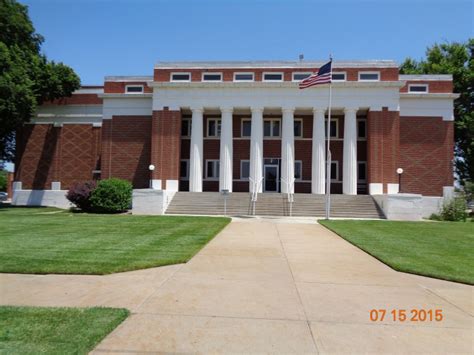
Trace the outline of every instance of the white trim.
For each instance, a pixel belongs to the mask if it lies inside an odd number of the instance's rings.
[[[382,195],[383,193],[383,184],[381,183],[369,183],[369,194],[372,195]]]
[[[250,139],[251,137],[251,135],[247,136],[244,136],[243,133],[243,125],[244,121],[250,122],[251,125],[251,118],[242,118],[241,121],[240,133],[240,137],[235,137],[237,138]]]
[[[331,163],[331,170],[332,168],[332,164],[335,164],[336,166],[336,177],[335,179],[331,171],[331,182],[339,182],[341,181],[339,175],[339,161],[336,161],[332,160]]]
[[[300,171],[300,173],[301,171],[300,178],[295,178],[295,181],[299,182],[303,180],[303,161],[301,160],[295,160],[294,163],[295,164],[294,171],[296,174],[296,164],[299,163],[301,167]]]
[[[381,75],[379,71],[362,71],[358,72],[358,81],[363,82],[376,82],[380,81],[381,78],[380,77]],[[376,79],[361,79],[361,74],[377,74],[378,78]]]
[[[221,126],[221,118],[209,118],[205,121],[207,121],[206,126],[206,134],[204,138],[219,138],[220,136],[218,126],[219,128],[219,123]],[[209,135],[209,123],[212,121],[216,121],[215,131],[215,135]]]
[[[282,132],[282,120],[279,118],[264,118],[263,121],[263,137],[264,139],[275,138],[281,138]],[[279,135],[277,136],[273,135],[273,126],[275,121],[278,121],[279,123]],[[266,136],[265,133],[265,122],[269,122],[267,121],[271,122],[270,127],[270,136]]]
[[[357,161],[357,182],[360,183],[366,183],[367,181],[367,161]],[[359,164],[364,164],[365,166],[365,179],[359,179]]]
[[[427,84],[419,84],[413,83],[408,85],[408,93],[415,94],[425,94],[429,93],[429,85]],[[413,87],[424,87],[425,89],[425,91],[411,91],[412,86]]]
[[[219,169],[216,169],[216,165],[219,164],[220,166],[220,160],[218,159],[206,159],[205,162],[205,179],[209,181],[218,181],[219,179],[220,171],[219,171],[220,167],[219,165]],[[209,178],[208,171],[208,163],[211,162],[213,163],[213,168],[215,172],[219,172],[219,174],[218,176],[210,177]]]
[[[298,135],[294,135],[294,137],[295,139],[302,138],[304,137],[303,130],[304,121],[303,118],[294,118],[294,122],[298,121],[301,122],[301,135],[297,136]],[[293,125],[293,130],[294,128],[294,123]]]
[[[314,73],[310,72],[292,72],[292,81],[295,82],[299,82],[305,79],[306,78],[302,79],[295,79],[295,74],[308,74],[308,77],[312,75]]]
[[[104,81],[107,82],[134,82],[144,81],[149,82],[153,81],[153,76],[105,76]]]
[[[201,79],[201,81],[206,82],[222,82],[223,80],[223,73],[221,72],[202,72]],[[203,78],[207,75],[219,75],[220,77],[220,79],[218,80],[205,80],[205,78]]]
[[[191,82],[191,72],[171,72],[170,75],[170,82],[177,82],[181,83],[186,82]],[[187,80],[174,80],[173,77],[175,75],[188,75],[189,77],[189,79]]]
[[[410,80],[431,81],[452,81],[453,79],[452,75],[450,74],[446,74],[436,75],[426,74],[410,75],[400,74],[399,77],[400,80]]]
[[[298,83],[290,81],[243,81],[231,82],[227,81],[221,82],[206,82],[204,83],[199,81],[195,82],[177,81],[179,82],[155,82],[149,83],[149,87],[160,88],[168,88],[172,89],[181,88],[216,88],[220,89],[225,88],[287,88],[291,89],[298,88]],[[351,81],[339,82],[337,81],[333,83],[334,87],[341,88],[359,88],[363,89],[374,88],[401,88],[405,86],[407,82],[399,81]],[[326,87],[321,87],[322,92]]]
[[[255,80],[255,73],[253,72],[234,72],[233,75],[233,81],[236,82],[254,82]],[[252,77],[252,79],[250,80],[246,80],[236,79],[236,75],[251,75]]]
[[[249,181],[249,178],[244,178],[242,175],[242,166],[244,162],[248,162],[249,166],[249,175],[250,177],[250,160],[246,159],[242,159],[241,161],[240,159],[240,181]]]
[[[186,162],[186,176],[182,177],[181,174],[181,164],[180,167],[180,175],[179,179],[183,181],[189,181],[189,177],[190,163],[190,159],[180,159],[180,165],[182,162]]]
[[[331,78],[332,80],[332,82],[346,82],[347,80],[347,72],[345,71],[334,71],[333,70],[332,75],[337,74],[342,74],[344,75],[344,79],[340,80],[342,79],[333,79],[333,77]]]
[[[130,85],[126,85],[125,88],[125,93],[130,95],[130,94],[134,95],[139,94],[143,94],[144,92],[144,85],[136,84],[132,84]],[[129,92],[128,89],[133,87],[136,88],[141,88],[141,91]]]
[[[283,82],[284,80],[284,73],[282,72],[263,72],[262,75],[262,81],[265,82]],[[267,75],[281,75],[281,79],[280,80],[274,79],[266,80],[265,77]]]

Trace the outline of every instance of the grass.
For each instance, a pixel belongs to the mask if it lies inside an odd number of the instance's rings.
[[[474,285],[474,260],[473,256],[474,244],[474,224],[470,222],[409,222],[385,221],[335,220],[327,221],[320,220],[320,223],[356,246],[370,254],[396,270],[441,279]]]
[[[52,208],[30,208],[9,207],[0,209],[0,272],[45,274],[49,273],[70,274],[106,274],[186,262],[191,258],[208,242],[229,223],[230,218],[200,217],[149,216],[117,215],[97,215],[71,212]]]
[[[121,322],[127,318],[129,311],[125,309],[103,308],[59,308],[25,307],[1,306],[0,311],[0,353],[11,354],[86,354],[90,351],[107,335],[118,326]]]

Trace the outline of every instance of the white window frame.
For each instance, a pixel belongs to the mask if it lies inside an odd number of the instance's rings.
[[[170,75],[170,82],[191,82],[191,72],[171,72]],[[188,75],[189,77],[189,79],[187,80],[174,80],[173,77],[175,75]]]
[[[245,159],[240,161],[240,180],[248,181],[249,179],[249,177],[245,178],[245,177],[242,176],[242,172],[243,168],[242,170],[243,163],[248,162],[249,164],[249,175],[250,177],[250,160],[247,160]]]
[[[365,82],[376,82],[380,81],[380,71],[361,71],[359,72],[358,73],[358,81]],[[377,74],[377,79],[361,79],[361,75],[363,75],[364,74]]]
[[[144,85],[136,84],[132,84],[130,85],[126,85],[125,88],[125,93],[128,94],[132,95],[137,94],[143,94],[144,92]],[[141,91],[139,92],[128,92],[128,89],[131,87],[140,87],[141,89]]]
[[[336,175],[337,175],[335,179],[331,172],[331,181],[333,182],[337,182],[341,181],[339,179],[339,161],[331,161],[331,164],[336,164]],[[331,168],[332,170],[332,167]]]
[[[367,181],[367,172],[368,174],[367,167],[367,161],[357,161],[357,179],[358,183],[366,183]],[[359,164],[364,164],[365,167],[365,171],[366,179],[359,179]]]
[[[298,121],[301,122],[301,135],[299,136],[297,136],[295,134],[294,138],[303,138],[303,127],[304,123],[303,122],[303,118],[294,118],[294,122]],[[294,131],[294,126],[293,129]]]
[[[208,164],[209,162],[213,163],[213,167],[214,171],[219,172],[219,175],[220,175],[220,165],[218,170],[217,168],[216,170],[216,165],[220,164],[220,160],[216,159],[209,159],[205,161],[206,177],[207,180],[219,180],[219,177],[220,176],[215,177],[209,177]]]
[[[221,72],[203,72],[201,77],[201,81],[206,82],[222,82],[223,80],[223,73]],[[218,80],[205,80],[205,75],[220,75],[220,79]]]
[[[300,178],[295,179],[295,181],[302,181],[303,179],[303,164],[302,160],[295,160],[295,164],[294,171],[296,171],[296,164],[299,163],[301,167],[301,171]]]
[[[332,81],[335,82],[343,82],[347,81],[347,72],[345,71],[333,71],[331,77]],[[344,75],[344,79],[333,79],[332,76],[334,74],[342,74]]]
[[[408,93],[415,94],[425,94],[429,93],[429,85],[427,84],[419,84],[413,83],[408,85]],[[426,91],[410,91],[410,89],[414,86],[425,87],[426,89]]]
[[[332,136],[329,138],[333,138],[338,139],[339,137],[339,120],[336,118],[331,118],[331,121],[335,121],[336,123],[336,136]],[[325,122],[328,121],[328,118],[325,118]],[[325,125],[325,130],[327,133],[327,128]]]
[[[233,77],[233,81],[236,82],[254,82],[255,80],[255,73],[253,72],[234,72]],[[236,79],[236,76],[241,74],[244,75],[252,75],[252,79],[250,80],[246,80]]]
[[[311,72],[292,72],[292,81],[295,82],[299,82],[305,79],[295,79],[295,74],[309,74],[310,77],[313,73]]]
[[[284,80],[284,73],[282,72],[263,72],[262,75],[262,81],[267,82],[283,82]],[[265,79],[265,75],[281,75],[281,79],[280,80],[276,80],[272,79],[273,80],[267,80]]]
[[[221,125],[221,118],[208,118],[207,121],[206,133],[206,137],[211,138],[219,138],[220,136],[218,127]],[[216,128],[215,135],[209,135],[209,130],[210,122],[212,121],[216,121]],[[222,126],[221,127],[222,129]]]
[[[360,140],[367,140],[367,119],[365,118],[357,118],[356,123],[357,121],[357,139]],[[364,121],[365,123],[365,133],[364,137],[359,137],[359,126],[358,122],[360,121]]]
[[[250,139],[251,138],[251,134],[250,136],[244,136],[243,133],[243,125],[244,121],[249,122],[250,122],[251,125],[251,118],[244,118],[242,119],[241,120],[241,124],[240,137],[242,138],[246,138]]]
[[[263,120],[263,122],[264,126],[266,121],[270,121],[271,122],[271,126],[270,131],[271,135],[269,136],[265,136],[265,131],[263,126],[263,138],[266,139],[277,138],[281,138],[282,124],[282,120],[278,118],[268,118]],[[273,135],[273,122],[274,122],[277,121],[279,122],[279,135],[277,136]]]
[[[192,122],[191,118],[184,118],[183,117],[182,122],[185,121],[189,122],[188,123],[188,134],[186,135],[181,135],[182,138],[190,138],[191,136],[191,132]]]
[[[181,168],[180,171],[180,180],[186,181],[189,180],[190,161],[190,159],[181,159],[180,162],[186,162],[186,175],[185,177],[181,177]]]

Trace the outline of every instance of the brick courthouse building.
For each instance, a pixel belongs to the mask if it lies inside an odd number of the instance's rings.
[[[51,191],[67,190],[73,182],[114,177],[129,180],[136,189],[152,187],[164,191],[218,191],[225,189],[235,192],[290,192],[310,194],[323,194],[325,189],[325,129],[328,100],[327,84],[299,91],[297,83],[320,67],[323,62],[160,62],[155,67],[153,76],[126,76],[106,77],[103,86],[84,86],[70,97],[41,106],[31,121],[18,134],[15,188],[18,193],[28,191],[27,201],[36,201],[35,193],[44,197]],[[392,61],[367,61],[333,62],[331,135],[332,159],[332,193],[349,195],[364,194],[377,195],[407,193],[441,197],[453,190],[453,101],[458,95],[453,93],[452,77],[448,75],[400,75],[397,64]],[[403,168],[400,187],[397,168]]]

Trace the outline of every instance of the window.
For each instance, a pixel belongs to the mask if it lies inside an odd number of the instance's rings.
[[[358,182],[366,182],[366,176],[367,174],[366,169],[366,165],[367,165],[365,161],[360,161],[358,162],[357,163],[357,170]]]
[[[250,137],[251,135],[251,120],[247,119],[243,119],[242,121],[241,130],[241,137]]]
[[[365,139],[367,138],[366,123],[366,119],[358,119],[357,122],[357,137],[360,139]]]
[[[184,180],[187,180],[189,177],[189,160],[181,160],[180,163],[180,178]]]
[[[408,92],[411,93],[428,93],[428,84],[410,84],[408,87]]]
[[[222,81],[222,73],[203,73],[202,76],[202,81],[209,81],[218,82]]]
[[[332,75],[332,81],[346,81],[346,72],[333,72]]]
[[[171,73],[171,81],[174,82],[190,82],[191,80],[191,74],[189,73]]]
[[[301,180],[302,178],[302,161],[295,161],[294,170],[294,176],[295,180]]]
[[[308,77],[311,76],[312,73],[308,72],[302,73],[304,72],[294,72],[292,75],[292,80],[295,81],[299,81],[303,80]]]
[[[270,72],[266,73],[263,73],[263,81],[267,81],[274,82],[283,81],[283,73],[277,73]]]
[[[331,181],[339,181],[339,174],[338,161],[332,161],[331,164]]]
[[[181,129],[181,136],[184,137],[190,137],[191,135],[191,119],[187,118],[182,120]]]
[[[254,81],[254,73],[248,72],[249,73],[243,72],[236,72],[238,73],[234,73],[234,81],[238,82],[241,81],[246,82],[250,82]]]
[[[221,133],[221,120],[219,119],[209,119],[208,122],[207,136],[210,137],[220,137]]]
[[[279,137],[280,135],[280,120],[278,119],[267,120],[269,119],[265,120],[264,121],[264,137]]]
[[[250,175],[250,161],[248,160],[241,160],[240,173],[240,178],[243,180],[248,180]]]
[[[134,94],[143,93],[144,91],[144,86],[142,85],[126,85],[126,93]]]
[[[359,72],[359,81],[379,81],[380,79],[379,80],[380,73],[378,72]]]
[[[219,160],[206,160],[206,178],[211,179],[218,179],[219,177]]]
[[[330,137],[333,138],[338,138],[338,120],[336,119],[331,119],[330,132]],[[327,132],[327,120],[326,118],[325,125],[325,132]]]
[[[301,119],[295,119],[294,122],[294,136],[297,137],[302,137],[303,133],[303,120]]]

